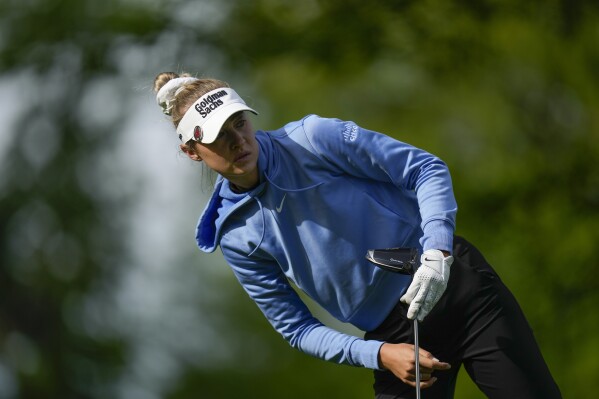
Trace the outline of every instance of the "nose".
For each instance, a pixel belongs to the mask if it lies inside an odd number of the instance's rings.
[[[245,140],[245,136],[239,130],[235,129],[231,129],[229,133],[229,137],[230,145],[232,149],[236,149],[242,146]]]

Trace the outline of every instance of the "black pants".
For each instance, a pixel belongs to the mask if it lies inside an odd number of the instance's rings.
[[[454,259],[446,292],[431,312],[419,325],[419,339],[420,347],[430,352],[440,360],[450,363],[452,367],[449,371],[436,371],[432,374],[439,379],[431,387],[422,390],[422,398],[453,398],[458,371],[462,365],[479,388],[488,398],[527,398],[544,399],[561,398],[560,392],[549,371],[527,321],[514,297],[477,249],[461,237],[454,237]],[[413,343],[413,324],[406,316],[407,306],[400,302],[381,325],[365,335],[365,339],[374,339],[394,343]],[[394,376],[391,372],[376,370],[374,388],[377,399],[415,398],[415,389]]]

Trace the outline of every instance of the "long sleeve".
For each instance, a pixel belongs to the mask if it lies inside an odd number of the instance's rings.
[[[424,250],[433,248],[451,251],[457,206],[454,196],[450,174],[446,164],[437,157],[425,151],[377,132],[361,128],[354,123],[332,119],[326,119],[313,116],[305,119],[304,128],[308,140],[318,154],[341,173],[347,173],[354,176],[391,183],[401,189],[415,192],[418,201],[422,222],[421,226],[424,233],[421,242]]]
[[[263,260],[257,261],[237,252],[226,244],[226,238],[221,243],[221,248],[226,259],[244,289],[257,305],[277,332],[279,332],[291,346],[305,353],[328,361],[355,366],[360,366],[373,369],[378,369],[378,354],[382,341],[368,341],[336,331],[324,325],[314,317],[290,284],[281,270],[275,262]]]

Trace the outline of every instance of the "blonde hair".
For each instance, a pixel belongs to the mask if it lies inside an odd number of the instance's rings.
[[[187,110],[198,98],[212,90],[225,87],[230,87],[228,83],[217,79],[207,78],[201,78],[184,84],[176,91],[175,97],[169,101],[173,106],[170,112],[171,120],[176,128]],[[187,73],[178,74],[174,72],[162,72],[155,77],[153,87],[155,94],[168,82],[173,79],[183,77],[192,77]]]

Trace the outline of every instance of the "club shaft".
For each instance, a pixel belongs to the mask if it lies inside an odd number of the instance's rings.
[[[416,399],[420,399],[420,373],[419,350],[419,346],[418,321],[415,317],[413,326],[414,332],[414,346],[415,356],[416,382],[415,380],[416,386]]]

